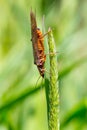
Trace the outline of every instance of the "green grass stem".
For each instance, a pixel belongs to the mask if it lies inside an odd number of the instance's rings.
[[[53,30],[49,29],[48,38],[49,51],[50,63],[50,81],[49,85],[48,98],[48,124],[49,130],[59,130],[59,91],[58,76],[58,65],[57,60],[56,49],[54,40],[53,36],[52,31]]]

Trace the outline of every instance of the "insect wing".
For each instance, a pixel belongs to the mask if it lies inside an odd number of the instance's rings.
[[[31,38],[33,46],[33,50],[34,60],[34,64],[36,64],[37,57],[36,56],[36,52],[37,48],[36,44],[38,39],[37,36],[36,32],[37,28],[36,17],[34,13],[33,14],[32,9],[30,13],[31,27],[31,32],[32,38]]]

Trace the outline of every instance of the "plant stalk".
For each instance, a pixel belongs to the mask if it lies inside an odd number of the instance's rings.
[[[48,124],[49,130],[59,130],[59,91],[58,76],[58,65],[57,60],[56,49],[54,40],[53,36],[52,31],[53,30],[49,29],[48,38],[49,51],[50,63],[50,81],[49,85],[48,98]]]

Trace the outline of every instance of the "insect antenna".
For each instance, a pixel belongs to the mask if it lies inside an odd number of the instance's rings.
[[[37,80],[36,83],[35,88],[37,88],[38,82],[40,80],[41,76],[42,75],[40,75]]]
[[[35,88],[37,88],[37,85],[39,80],[41,76],[39,76],[36,82]]]
[[[42,22],[42,28],[43,36],[40,38],[44,38],[50,31],[49,30],[46,34],[45,31],[46,33],[45,29],[45,25],[44,18],[45,20],[45,15],[43,15]]]
[[[44,20],[45,22],[44,18],[45,20],[45,15],[43,15],[42,22],[42,30],[43,34],[44,34],[46,30],[45,29],[45,24]]]

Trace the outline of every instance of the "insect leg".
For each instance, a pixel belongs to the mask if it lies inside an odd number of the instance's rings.
[[[45,73],[46,71],[50,76],[51,73],[50,72],[45,69],[47,68],[44,68]]]
[[[60,53],[58,52],[49,52],[51,53],[46,53],[46,55],[51,55],[52,56],[56,54],[56,53]]]
[[[46,36],[46,34],[47,36],[50,31],[49,31],[43,35],[42,38]]]

